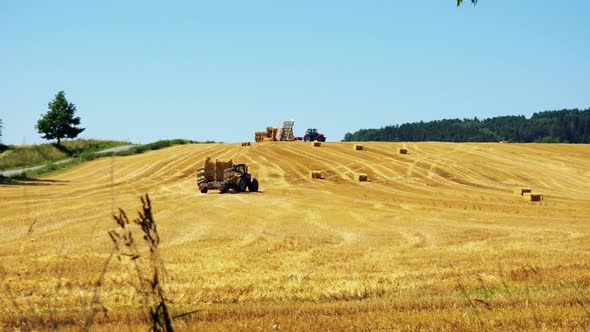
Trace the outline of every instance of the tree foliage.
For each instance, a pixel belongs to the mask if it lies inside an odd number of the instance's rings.
[[[49,140],[53,139],[57,139],[57,145],[60,145],[61,139],[66,138],[74,138],[86,128],[76,128],[80,123],[80,117],[73,117],[76,110],[75,105],[67,101],[64,91],[59,91],[51,102],[48,103],[49,111],[38,120],[36,128],[40,134],[44,134],[42,137]]]
[[[460,6],[462,2],[462,0],[457,0],[457,6]],[[471,1],[474,5],[477,4],[477,0],[471,0]]]
[[[569,110],[565,109],[558,111],[548,111],[536,113],[529,119],[524,116],[504,116],[481,120],[477,118],[471,119],[448,119],[426,122],[421,122],[387,126],[379,129],[363,129],[345,135],[344,141],[434,141],[457,142],[495,142],[500,141],[523,142],[539,142],[556,143],[560,142],[581,143],[590,143],[590,109],[584,110],[573,109]]]
[[[0,143],[1,141],[2,136],[2,132],[3,126],[2,125],[3,123],[1,118],[0,121]]]

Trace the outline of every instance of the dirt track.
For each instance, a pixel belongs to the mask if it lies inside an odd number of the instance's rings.
[[[45,264],[64,256],[77,267],[71,267],[71,278],[91,279],[111,246],[106,230],[115,227],[111,215],[119,207],[131,214],[140,207],[138,196],[148,192],[152,199],[168,270],[174,276],[172,296],[181,297],[187,303],[236,303],[252,301],[306,301],[374,298],[416,291],[442,295],[454,291],[457,283],[477,286],[478,278],[493,282],[499,270],[510,273],[531,265],[546,272],[541,282],[590,279],[590,145],[408,143],[409,155],[397,154],[400,143],[365,143],[366,151],[353,151],[351,143],[325,143],[319,148],[306,143],[260,143],[247,148],[234,144],[204,144],[179,146],[134,156],[100,159],[25,185],[0,186],[0,261],[12,273],[22,270],[33,271],[30,261]],[[260,181],[260,193],[230,194],[199,194],[195,181],[195,170],[207,156],[249,163],[252,172]],[[544,194],[545,200],[539,203],[526,202],[512,195],[512,188],[523,185]],[[311,180],[309,170],[323,170],[325,180]],[[367,173],[370,181],[361,183],[353,181],[354,173]],[[517,278],[508,282],[523,282]]]

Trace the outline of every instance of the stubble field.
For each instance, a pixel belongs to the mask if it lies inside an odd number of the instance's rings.
[[[398,155],[399,143],[364,143],[366,151],[354,151],[351,143],[324,143],[318,148],[306,143],[259,143],[246,148],[236,144],[203,144],[178,146],[134,156],[99,159],[47,177],[17,185],[0,185],[0,270],[3,294],[0,307],[0,327],[77,330],[87,324],[95,331],[148,329],[149,317],[137,285],[133,262],[123,256],[105,265],[114,248],[107,231],[116,227],[112,215],[121,207],[133,218],[141,207],[140,196],[149,192],[161,241],[158,251],[166,272],[162,279],[172,316],[192,312],[173,321],[176,330],[514,330],[585,330],[590,329],[590,145],[407,143],[408,155]],[[248,163],[260,183],[260,193],[201,194],[196,187],[195,170],[208,158]],[[527,202],[513,195],[513,187],[528,187],[545,195],[543,202]],[[310,170],[322,170],[324,179],[309,179]],[[369,182],[355,182],[355,173],[367,173]]]

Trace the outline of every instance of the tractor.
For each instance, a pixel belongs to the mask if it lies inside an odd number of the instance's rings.
[[[204,175],[204,169],[199,169],[197,173],[197,181],[201,193],[207,193],[209,189],[219,189],[221,193],[226,193],[231,189],[237,192],[245,192],[247,189],[251,192],[257,192],[259,187],[259,183],[248,171],[248,165],[244,164],[233,164],[231,168],[224,169],[223,174],[223,179],[216,181],[209,181],[213,179],[206,179]]]
[[[325,138],[324,134],[318,132],[317,129],[313,128],[309,128],[311,129],[307,129],[306,134],[305,132],[304,138],[303,140],[307,142],[312,141],[325,142],[326,140],[326,136]]]

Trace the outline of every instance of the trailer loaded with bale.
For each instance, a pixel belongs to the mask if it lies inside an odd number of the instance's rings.
[[[204,167],[197,169],[197,183],[201,193],[207,193],[209,189],[218,189],[222,193],[227,193],[230,189],[236,192],[243,192],[248,191],[257,193],[259,186],[258,180],[253,177],[248,171],[249,166],[243,163],[235,164],[231,161],[225,162],[217,161],[214,163],[207,157]]]

